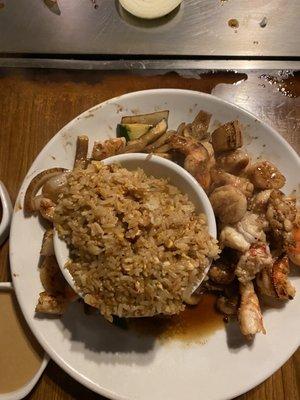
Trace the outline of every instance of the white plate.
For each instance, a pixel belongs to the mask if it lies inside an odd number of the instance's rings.
[[[10,240],[10,258],[15,290],[21,307],[27,321],[38,340],[55,362],[77,380],[96,392],[114,399],[147,400],[173,400],[187,398],[191,400],[207,399],[211,400],[232,398],[252,388],[267,378],[289,358],[299,345],[300,320],[297,316],[300,308],[300,282],[299,275],[292,278],[298,293],[295,299],[280,308],[267,310],[263,313],[267,335],[258,335],[251,346],[242,341],[235,325],[231,325],[225,330],[220,330],[208,338],[207,344],[191,343],[187,345],[177,341],[162,344],[128,331],[122,331],[97,317],[84,315],[81,305],[74,304],[62,319],[36,318],[33,311],[39,294],[42,289],[37,268],[43,230],[37,217],[25,218],[22,211],[16,211],[13,217]],[[47,168],[58,166],[72,168],[77,134],[88,134],[92,142],[115,136],[115,127],[121,116],[133,112],[149,112],[160,109],[170,109],[169,126],[174,129],[182,121],[191,121],[200,108],[212,113],[215,123],[227,121],[238,118],[244,126],[244,138],[250,152],[256,156],[263,156],[276,163],[287,178],[285,189],[287,193],[298,187],[300,163],[295,152],[274,130],[244,110],[209,95],[191,91],[171,89],[161,89],[132,93],[110,100],[87,111],[65,126],[44,148],[31,167],[22,185],[16,204],[23,203],[24,192],[29,182],[36,173]]]

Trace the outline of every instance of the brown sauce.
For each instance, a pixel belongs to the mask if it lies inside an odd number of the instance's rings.
[[[0,393],[7,393],[19,389],[31,380],[41,366],[44,352],[38,344],[28,328],[18,307],[16,300],[12,292],[0,292],[0,382]]]
[[[212,295],[203,295],[198,305],[194,306],[187,306],[183,312],[177,315],[169,317],[165,317],[129,319],[127,322],[129,329],[132,329],[142,335],[150,335],[162,340],[166,340],[173,339],[190,342],[204,342],[212,334],[223,327],[223,317],[215,309],[215,303],[216,297]]]

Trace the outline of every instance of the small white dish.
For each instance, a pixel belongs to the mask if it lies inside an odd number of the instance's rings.
[[[215,216],[209,200],[206,194],[194,177],[181,167],[173,162],[158,156],[141,153],[129,153],[110,157],[104,160],[104,164],[110,164],[117,163],[129,170],[135,170],[141,167],[147,175],[151,175],[158,178],[168,178],[170,183],[178,188],[182,193],[186,193],[194,205],[197,213],[205,213],[207,220],[208,230],[211,236],[215,239],[217,233]],[[56,257],[61,270],[65,278],[75,292],[82,296],[82,294],[77,288],[69,271],[65,266],[69,258],[69,249],[65,241],[60,238],[55,230],[54,239],[54,248]],[[192,294],[202,282],[208,271],[211,263],[208,264],[203,275],[191,289]]]

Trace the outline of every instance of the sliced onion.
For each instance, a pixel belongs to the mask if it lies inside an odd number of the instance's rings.
[[[124,9],[125,9],[130,13],[140,18],[148,19],[152,19],[161,17],[166,15],[175,9],[183,0],[120,0],[120,3]]]

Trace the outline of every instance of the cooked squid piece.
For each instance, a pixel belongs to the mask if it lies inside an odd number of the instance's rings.
[[[241,331],[244,336],[249,340],[253,339],[254,335],[260,332],[264,334],[266,333],[265,329],[263,325],[263,319],[259,303],[259,301],[254,289],[253,283],[250,281],[244,284],[240,282],[239,288],[241,299],[240,306],[238,310],[238,319]]]
[[[60,175],[66,171],[66,169],[62,168],[55,167],[55,168],[48,169],[41,172],[33,178],[28,187],[25,194],[24,201],[24,208],[25,212],[31,213],[37,211],[39,208],[40,204],[39,200],[41,199],[37,195],[38,192],[49,179],[56,177]],[[38,199],[35,198],[38,197]]]
[[[258,189],[262,190],[271,189],[281,189],[284,185],[286,180],[282,173],[278,169],[275,165],[270,162],[265,160],[265,161],[258,162],[250,166],[247,172],[249,178],[257,190]]]
[[[210,186],[211,181],[210,168],[211,170],[210,157],[206,148],[199,142],[192,138],[188,138],[178,135],[174,135],[171,139],[170,143],[171,143],[173,149],[176,150],[185,155],[184,167],[187,171],[191,173],[203,188],[204,190],[208,191]]]
[[[214,211],[216,215],[222,223],[227,224],[233,224],[237,222],[242,219],[245,214],[247,210],[247,200],[245,196],[241,191],[234,187],[230,185],[226,185],[216,188],[211,194],[209,198]]]
[[[221,153],[217,158],[217,163],[218,167],[227,172],[234,174],[238,174],[246,168],[249,163],[250,159],[248,155],[245,151],[241,149],[237,149],[237,150]]]
[[[286,255],[275,260],[273,264],[263,269],[260,273],[256,278],[257,287],[262,294],[282,300],[290,300],[294,298],[296,292],[294,287],[290,281],[288,276],[289,274],[289,261],[287,255]]]
[[[250,199],[249,204],[249,210],[257,214],[261,214],[265,215],[267,210],[269,199],[272,192],[272,190],[265,190],[259,192]]]
[[[88,148],[89,140],[87,136],[85,135],[77,136],[76,149],[74,164],[74,168],[80,168],[84,169],[86,168],[87,160]]]
[[[243,146],[241,128],[239,121],[236,120],[231,122],[226,123],[217,128],[212,134],[212,144],[214,148],[215,152],[219,153],[220,152],[234,150],[239,148]]]
[[[95,142],[93,147],[92,154],[92,159],[98,161],[100,161],[104,159],[124,152],[126,145],[126,141],[124,137],[120,138],[109,139],[103,142]]]
[[[56,205],[53,201],[47,198],[42,197],[40,200],[39,205],[39,211],[42,217],[47,220],[51,222],[53,222],[54,213]]]

